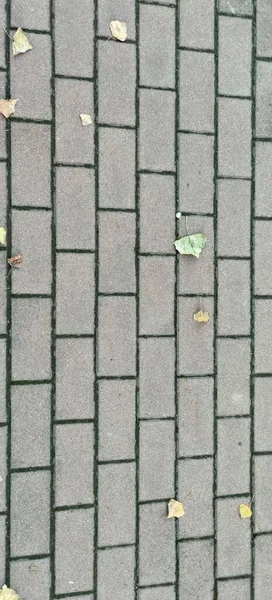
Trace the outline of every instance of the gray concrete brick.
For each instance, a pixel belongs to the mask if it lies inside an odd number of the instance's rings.
[[[213,136],[184,134],[179,134],[179,210],[200,213],[206,213],[213,212],[213,197],[214,191],[213,184],[214,164],[213,166],[214,156],[214,140]]]
[[[0,427],[0,446],[1,450],[0,459],[0,511],[4,511],[6,508],[6,483],[7,467],[6,463],[7,441],[7,427]]]
[[[50,472],[36,471],[38,472],[20,473],[13,473],[11,479],[11,556],[21,556],[35,554],[45,554],[49,552],[50,522]]]
[[[150,500],[168,498],[174,497],[174,461],[169,460],[170,457],[175,455],[175,425],[174,421],[146,421],[140,423],[139,460],[139,500]]]
[[[99,122],[110,124],[135,126],[135,91],[136,69],[136,50],[135,45],[129,44],[122,44],[116,43],[116,40],[111,40],[106,43],[104,41],[98,42],[98,92],[99,96],[98,117]]]
[[[7,202],[7,167],[5,163],[0,163],[0,180],[1,192],[2,200],[0,208],[0,221],[2,226],[6,226],[6,222]]]
[[[52,226],[51,219],[51,213],[43,211],[22,211],[12,210],[12,256],[20,253],[23,257],[23,264],[21,269],[12,269],[12,292],[19,294],[51,294],[51,230]]]
[[[190,537],[197,537],[213,535],[213,459],[194,459],[190,460],[180,460],[178,464],[179,499],[183,504],[185,513],[184,518],[180,519],[178,525],[180,539]],[[198,509],[201,505],[201,510]]]
[[[173,241],[175,237],[175,184],[174,177],[168,175],[148,174],[142,174],[140,177],[140,196],[139,200],[140,218],[140,252],[169,253],[174,252]]]
[[[99,465],[98,500],[98,542],[99,546],[112,546],[122,544],[129,544],[135,542],[135,515],[136,511],[135,492],[135,463],[122,463],[118,464]]]
[[[211,374],[213,371],[213,329],[211,325],[213,322],[213,300],[210,298],[205,298],[204,309],[208,311],[210,315],[210,322],[205,325],[196,323],[193,319],[193,314],[199,310],[199,300],[194,298],[179,298],[178,305],[178,375],[198,375]]]
[[[179,548],[179,562],[180,567],[179,592],[179,598],[189,600],[212,600],[213,596],[213,540],[202,540],[196,541],[180,543]]]
[[[59,0],[56,4],[54,13],[55,23],[55,67],[56,73],[66,75],[81,77],[93,77],[93,33],[94,11],[94,3],[87,0],[79,0],[79,2],[67,4],[66,0]]]
[[[93,450],[94,442],[93,425],[89,423],[57,425],[55,429],[55,502],[56,506],[84,504],[88,504],[93,502]]]
[[[271,313],[272,304],[271,300],[255,300],[255,373],[270,373],[272,370],[272,358],[271,354],[272,334],[272,311]]]
[[[214,231],[213,218],[204,216],[191,216],[187,218],[187,226],[184,218],[179,220],[179,237],[201,232],[207,236],[207,243],[201,255],[200,261],[193,256],[182,256],[178,254],[178,290],[180,294],[213,294],[214,288]]]
[[[7,278],[7,272],[6,268],[7,262],[7,255],[6,251],[1,252],[0,259],[0,295],[1,299],[0,308],[0,332],[5,334],[6,330],[6,300]]]
[[[272,146],[270,143],[256,142],[255,147],[255,212],[256,216],[268,216],[272,217],[272,211],[270,194],[271,186],[272,151]]]
[[[220,260],[218,266],[218,333],[222,335],[232,334],[245,335],[250,334],[250,266],[249,261],[229,260]]]
[[[158,4],[162,4],[166,5],[171,4],[169,5],[174,5],[176,4],[176,0],[158,0]],[[141,2],[150,2],[150,0],[141,0]]]
[[[89,334],[93,333],[94,323],[94,255],[86,254],[64,253],[59,253],[57,257],[56,312],[56,318],[57,322],[56,329],[58,334]]]
[[[33,119],[51,119],[51,91],[50,87],[52,70],[51,69],[51,37],[46,34],[36,34],[32,33],[28,34],[29,40],[33,47],[33,51],[28,52],[17,57],[10,62],[11,78],[11,98],[20,98],[16,106],[16,116]],[[31,99],[28,91],[31,90]]]
[[[6,64],[5,51],[6,38],[3,29],[0,35],[0,66],[4,68]],[[0,8],[0,18],[2,23],[6,26],[6,8],[4,4],[5,3],[3,3]]]
[[[1,583],[6,580],[5,573],[5,550],[6,544],[5,546],[6,538],[6,519],[5,515],[1,515],[0,518],[0,557],[1,555],[0,562],[0,577]]]
[[[251,526],[250,519],[244,520],[239,517],[239,504],[244,503],[249,504],[249,497],[235,499],[222,499],[217,501],[216,509],[217,513],[217,577],[233,577],[241,575],[250,574],[251,570]]]
[[[170,417],[175,415],[175,389],[174,385],[175,379],[175,349],[174,338],[150,338],[148,339],[140,339],[139,344],[139,415],[143,418],[151,418]]]
[[[135,131],[115,128],[103,128],[99,128],[99,206],[106,208],[134,208],[135,204],[135,154],[136,146]],[[115,174],[118,173],[118,178]]]
[[[84,592],[84,595],[76,595],[77,599],[82,600],[93,600],[93,596],[92,592],[91,594],[85,594]],[[64,598],[62,596],[62,600],[70,600],[68,599],[72,597],[70,596],[68,596]]]
[[[180,4],[179,16],[180,24],[180,46],[187,47],[206,49],[213,49],[214,45],[214,0],[196,0],[186,0]]]
[[[47,0],[13,0],[11,7],[11,21],[12,27],[16,28],[20,26],[24,29],[49,30],[50,26],[50,8]]]
[[[51,375],[51,303],[50,299],[38,298],[29,298],[21,299],[17,298],[12,300],[12,378],[16,380],[30,380],[49,379]]]
[[[134,596],[134,582],[135,560],[135,547],[128,547],[124,548],[114,548],[98,551],[98,591],[97,600],[108,600],[109,597],[118,598],[118,600],[133,600]]]
[[[140,585],[148,585],[175,582],[175,525],[174,520],[166,520],[167,506],[163,503],[155,503],[140,506],[140,527],[139,550],[139,579]]]
[[[255,391],[254,414],[254,450],[263,452],[272,450],[272,417],[270,407],[270,400],[272,392],[272,379],[267,377],[268,378],[255,378]]]
[[[140,257],[140,264],[140,334],[149,334],[170,335],[174,334],[174,257]]]
[[[51,387],[48,385],[31,385],[23,386],[13,386],[11,390],[11,417],[12,421],[11,440],[11,468],[45,466],[50,464],[50,437]]]
[[[272,548],[272,538],[271,534],[269,535],[265,535],[255,538],[255,596],[256,600],[270,600],[272,592],[272,582],[271,563],[270,559]]]
[[[248,600],[250,597],[250,583],[251,585],[250,579],[240,579],[236,580],[218,581],[217,586],[218,600],[237,600],[239,597],[239,600]]]
[[[219,8],[222,12],[226,12],[230,14],[239,15],[252,15],[253,9],[253,7],[252,0],[218,0],[219,4]]]
[[[256,6],[257,15],[257,33],[256,37],[257,45],[257,55],[259,56],[272,57],[272,45],[271,41],[272,31],[271,23],[272,15],[272,6],[269,0],[259,0]]]
[[[251,101],[242,99],[219,98],[219,138],[218,167],[219,175],[230,177],[234,176],[247,177],[251,177]]]
[[[272,479],[272,473],[271,469],[272,465],[272,455],[267,455],[261,456],[254,456],[254,484],[255,526],[255,532],[267,532],[271,531],[272,525],[271,491]]]
[[[133,459],[135,454],[135,397],[136,391],[135,386],[135,382],[130,380],[110,381],[99,381],[99,460],[108,460]]]
[[[255,244],[254,248],[255,260],[255,293],[259,295],[272,295],[272,278],[271,271],[269,267],[272,257],[272,242],[271,238],[272,230],[272,222],[268,221],[256,221],[255,226]],[[264,247],[265,249],[265,261],[264,258]]]
[[[5,159],[6,155],[6,137],[5,133],[6,129],[6,119],[2,116],[0,120],[0,132],[1,136],[0,141],[0,157]],[[6,75],[3,71],[0,74],[0,90],[1,98],[5,98],[6,96]]]
[[[6,418],[6,341],[2,339],[0,341],[0,422],[5,422]]]
[[[56,169],[56,238],[57,248],[66,249],[95,249],[95,182],[94,173],[92,170],[81,168],[78,169],[66,167],[61,167]]]
[[[212,54],[208,53],[190,52],[192,51],[180,51],[180,78],[179,101],[180,108],[179,117],[180,130],[192,130],[198,132],[212,132],[214,129],[214,58]]]
[[[44,559],[24,560],[12,561],[10,567],[11,571],[10,575],[11,581],[11,586],[19,593],[22,600],[26,600],[28,598],[38,598],[41,600],[49,600],[50,596],[51,575],[50,574],[50,558],[42,558]]]
[[[247,493],[249,492],[250,478],[250,418],[232,418],[217,421],[218,440],[217,477],[217,489],[218,495],[225,495]]]
[[[218,254],[222,256],[250,256],[250,221],[251,199],[251,186],[250,181],[234,180],[226,180],[218,180]],[[239,205],[239,211],[236,210]]]
[[[170,586],[148,588],[139,590],[139,600],[175,600],[175,589],[173,585],[168,585]]]
[[[56,346],[56,419],[77,419],[92,418],[94,413],[93,394],[94,373],[93,372],[93,339],[57,339]]]
[[[86,81],[63,79],[56,79],[56,160],[61,163],[70,163],[75,164],[79,163],[86,164],[93,164],[94,160],[94,126],[82,127],[79,116],[80,113],[88,113],[93,119],[93,83]]]
[[[213,378],[190,378],[188,379],[180,379],[178,383],[179,428],[178,426],[179,444],[179,456],[193,456],[213,453],[213,407],[214,403],[213,394]]]
[[[44,125],[33,123],[26,123],[12,122],[11,127],[12,174],[12,201],[13,205],[26,206],[41,206],[49,207],[51,203],[51,129],[49,125]]]
[[[149,5],[140,4],[139,31],[139,54],[140,76],[140,85],[144,85],[154,87],[160,87],[171,88],[175,87],[175,10],[171,8],[163,6]]]
[[[261,61],[257,61],[256,72],[256,136],[266,138],[271,138],[272,134],[272,126],[271,122],[272,110],[270,100],[272,89],[272,63]]]
[[[134,0],[100,0],[98,7],[98,35],[104,36],[108,38],[111,34],[109,23],[113,20],[119,20],[121,19],[127,23],[128,31],[128,39],[135,39],[135,4]]]
[[[132,293],[136,291],[135,263],[136,223],[135,214],[106,211],[99,214],[99,291],[105,293],[124,293],[128,292]]]
[[[252,22],[248,19],[241,20],[223,16],[219,18],[219,93],[229,95],[251,96],[251,55],[252,33]]]
[[[218,415],[230,415],[249,414],[250,410],[250,359],[251,353],[250,344],[250,340],[242,339],[218,339],[217,344],[217,359],[218,369],[217,392],[217,409]]]
[[[139,139],[139,168],[159,171],[171,171],[175,169],[175,155],[174,150],[175,128],[175,93],[170,91],[140,89],[140,116]]]
[[[56,513],[56,550],[55,563],[56,593],[68,593],[80,591],[91,590],[93,586],[93,509],[77,509],[73,510],[61,511]]]
[[[99,375],[113,376],[117,376],[135,375],[136,345],[136,312],[135,299],[130,297],[101,297],[99,301],[98,313],[99,317],[98,336],[98,369]]]

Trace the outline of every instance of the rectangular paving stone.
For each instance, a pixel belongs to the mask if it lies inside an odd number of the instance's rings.
[[[43,298],[18,298],[12,300],[12,378],[15,380],[37,380],[50,379],[51,373],[51,300]]]
[[[11,173],[12,193],[12,204],[22,206],[33,206],[50,207],[51,203],[51,126],[34,123],[27,123],[11,122],[11,129],[12,175]]]
[[[68,75],[78,77],[93,77],[93,33],[94,11],[94,3],[87,0],[79,0],[79,2],[67,4],[66,0],[60,0],[56,3],[54,17],[55,21],[54,25],[55,29],[55,69],[57,74]]]
[[[133,294],[136,290],[135,261],[136,223],[135,214],[118,212],[104,211],[99,213],[99,291],[103,293],[124,293],[129,292]]]
[[[165,503],[153,503],[140,506],[140,526],[139,549],[139,580],[140,584],[145,586],[174,582],[175,578],[175,526],[174,522],[166,519],[166,507]]]
[[[50,596],[51,575],[50,574],[50,558],[42,558],[44,559],[26,560],[22,560],[12,561],[10,565],[11,573],[11,578],[12,584],[22,598],[27,598],[36,597],[40,600],[49,600]]]
[[[0,142],[0,157],[2,158],[6,158],[7,153],[6,144],[6,137],[5,133],[6,129],[6,119],[2,116],[0,120],[0,135],[1,133]],[[6,73],[4,72],[0,72],[0,89],[1,97],[4,98],[6,97]]]
[[[23,257],[23,269],[12,269],[12,292],[19,294],[50,294],[52,282],[51,268],[51,240],[52,218],[51,212],[39,211],[22,211],[12,210],[12,257],[20,253]]]
[[[272,450],[272,417],[270,407],[270,400],[272,392],[272,380],[269,376],[265,378],[255,378],[254,419],[254,447],[255,451],[263,452]]]
[[[175,343],[174,338],[151,338],[139,340],[139,416],[142,418],[151,418],[170,417],[175,415]]]
[[[105,380],[99,382],[99,459],[105,461],[125,459],[133,459],[135,456],[135,400],[136,395],[135,382],[130,380],[110,381]]]
[[[169,5],[174,5],[176,4],[176,0],[158,0],[158,4],[162,4],[166,5],[171,4]],[[139,0],[144,3],[145,2],[150,2],[150,0]]]
[[[84,127],[83,128],[78,114],[83,113],[93,115],[93,85],[91,82],[71,79],[56,79],[55,83],[56,97],[56,159],[59,163],[84,164],[94,164],[94,126]]]
[[[179,134],[179,209],[185,212],[208,213],[213,213],[213,202],[214,188],[213,184],[214,168],[214,137],[205,135],[193,134]]]
[[[118,600],[133,600],[135,596],[134,587],[135,557],[135,547],[127,547],[125,548],[112,548],[98,551],[98,591],[97,600],[108,600],[109,597],[118,598]]]
[[[0,339],[0,422],[6,422],[6,342],[4,339]]]
[[[55,589],[57,594],[61,594],[89,590],[93,589],[93,508],[88,509],[81,509],[62,511],[56,513],[56,544],[55,567]]]
[[[11,389],[11,417],[12,421],[11,440],[11,467],[14,468],[45,466],[50,464],[50,427],[51,405],[51,386],[46,384],[42,385],[13,386]]]
[[[175,88],[175,9],[164,6],[160,6],[140,4],[139,23],[139,53],[140,85],[155,87]]]
[[[179,596],[180,600],[186,598],[186,600],[204,600],[202,599],[212,600],[213,596],[213,554],[214,552],[212,540],[202,540],[180,543],[179,546]]]
[[[55,413],[56,419],[87,419],[92,418],[94,413],[93,394],[94,381],[93,364],[93,339],[57,339],[56,344],[56,411]]]
[[[98,7],[98,35],[108,38],[111,34],[109,24],[112,20],[116,20],[120,19],[120,15],[122,15],[122,20],[127,22],[128,34],[128,40],[135,40],[135,4],[134,0],[100,0]]]
[[[140,257],[140,334],[159,335],[170,335],[174,334],[174,258],[170,257]]]
[[[180,45],[184,47],[206,49],[213,49],[214,45],[214,0],[186,0],[180,4],[179,14],[180,28]]]
[[[58,334],[92,334],[94,327],[94,255],[89,254],[59,253],[57,257],[56,310],[56,329]]]
[[[98,94],[99,98],[98,113],[98,121],[101,123],[121,125],[135,126],[135,95],[136,73],[136,48],[134,44],[117,44],[115,40],[110,40],[106,45],[104,41],[98,42]]]
[[[250,222],[251,200],[251,185],[250,181],[222,179],[218,181],[218,254],[222,256],[250,256]],[[236,209],[239,205],[239,210]]]
[[[254,456],[254,490],[255,494],[254,498],[255,506],[255,532],[270,532],[272,527],[272,519],[271,496],[272,474],[271,470],[272,466],[272,455]]]
[[[271,138],[272,134],[272,127],[271,120],[272,110],[270,104],[270,98],[272,91],[272,64],[269,62],[261,61],[257,61],[256,66],[256,114],[255,112],[256,119],[256,137]]]
[[[0,308],[0,332],[5,334],[7,325],[6,322],[6,300],[7,278],[7,254],[5,251],[0,253],[0,295],[1,299]]]
[[[187,224],[184,217],[179,220],[179,228],[178,237],[186,236],[188,232],[192,234],[201,232],[207,236],[207,242],[201,256],[201,261],[196,261],[194,256],[182,256],[178,254],[178,288],[179,294],[213,294],[214,288],[214,226],[213,217],[201,216],[191,216],[187,218]]]
[[[0,427],[0,447],[1,451],[0,456],[0,471],[1,475],[0,496],[0,511],[4,511],[6,508],[6,483],[7,467],[6,463],[7,461],[6,457],[7,445],[7,427]]]
[[[219,138],[218,161],[218,169],[219,175],[229,177],[237,176],[240,177],[251,177],[251,101],[245,99],[219,98]]]
[[[181,378],[178,383],[179,427],[178,425],[179,447],[179,456],[192,456],[209,454],[213,454],[213,435],[214,391],[213,378]]]
[[[136,366],[135,362],[136,358],[136,310],[135,299],[130,297],[100,297],[98,309],[98,371],[99,375],[110,376],[124,376],[135,375]]]
[[[218,85],[220,94],[245,96],[251,96],[251,67],[252,21],[248,19],[235,19],[223,16],[219,18],[219,81]]]
[[[222,338],[217,340],[217,367],[218,371],[217,388],[217,409],[218,415],[229,415],[250,414],[250,373],[251,343],[250,339],[224,339]]]
[[[229,418],[231,419],[218,420],[217,424],[218,440],[217,477],[217,491],[218,495],[242,494],[249,492],[250,478],[250,418]]]
[[[271,354],[272,334],[272,304],[271,300],[260,299],[262,300],[255,300],[255,323],[254,327],[255,333],[255,373],[272,373],[272,358]]]
[[[218,333],[221,335],[246,335],[250,334],[250,265],[249,261],[241,260],[220,260],[218,264]]]
[[[135,131],[116,128],[99,127],[99,207],[108,208],[114,208],[133,209],[135,206],[135,162],[136,142]],[[115,176],[118,171],[118,177]]]
[[[99,466],[98,481],[98,542],[99,546],[113,546],[123,544],[131,544],[135,542],[135,521],[136,507],[135,486],[136,484],[135,463],[121,463],[119,464],[105,464]]]
[[[255,538],[255,557],[254,555],[255,563],[255,582],[254,580],[255,588],[255,594],[256,598],[260,598],[262,600],[270,600],[272,592],[272,582],[271,563],[270,559],[272,548],[272,538],[271,534],[269,535],[263,535]]]
[[[241,15],[252,15],[253,9],[253,7],[252,0],[218,0],[219,2],[219,7],[220,11],[230,13],[228,14]]]
[[[190,537],[197,537],[213,535],[213,459],[210,458],[206,459],[178,460],[178,471],[179,497],[183,502],[185,512],[187,516],[183,522],[179,521],[179,539]],[[199,514],[196,520],[195,514]],[[200,505],[202,510],[197,509]]]
[[[271,40],[272,32],[271,22],[272,16],[272,6],[269,0],[259,0],[256,5],[257,32],[256,38],[257,44],[257,56],[272,57],[272,44]]]
[[[34,50],[21,55],[19,61],[13,59],[10,63],[11,79],[11,97],[20,99],[16,106],[16,117],[22,117],[32,119],[51,119],[51,78],[52,74],[51,61],[51,35],[31,33],[27,35]],[[29,95],[30,88],[31,90],[31,102]],[[14,31],[10,33],[13,35]]]
[[[236,580],[218,581],[217,586],[218,600],[237,600],[238,597],[241,600],[247,600],[250,598],[250,594],[251,584],[250,579],[240,579]]]
[[[173,241],[175,236],[175,182],[173,176],[156,174],[140,174],[140,181],[139,203],[140,217],[140,251],[150,253],[174,253]]]
[[[21,556],[34,554],[45,554],[49,552],[50,530],[50,472],[37,471],[33,472],[13,473],[11,477],[11,556]]]
[[[93,449],[94,443],[93,424],[87,423],[58,425],[55,428],[55,505],[58,506],[84,504],[89,504],[93,502]]]
[[[0,219],[3,226],[6,226],[7,201],[7,168],[6,163],[0,163],[0,178],[1,192],[2,200],[0,208]]]
[[[139,168],[155,171],[173,171],[175,168],[175,148],[174,144],[175,136],[175,93],[171,91],[140,89],[140,99],[139,116],[140,120],[139,133]]]
[[[255,264],[255,294],[260,295],[272,295],[272,278],[271,271],[269,267],[272,257],[272,244],[271,240],[272,228],[272,221],[255,221],[255,244],[254,248],[255,258],[254,256]],[[265,261],[264,258],[264,246],[265,248]]]
[[[16,28],[20,26],[24,29],[49,30],[50,26],[50,7],[47,0],[13,0],[11,7],[11,21],[12,27]]]
[[[0,66],[4,68],[6,64],[5,55],[6,37],[4,32],[3,29],[0,35]],[[0,8],[0,17],[2,24],[3,22],[5,27],[6,25],[6,19],[7,21],[6,14],[6,8],[4,3],[3,3]]]
[[[210,321],[204,328],[193,320],[193,314],[200,310],[199,300],[195,298],[184,298],[178,299],[178,375],[204,375],[213,373],[213,329],[211,325],[213,322],[213,300],[210,298],[205,298],[205,310],[209,312],[210,316]]]
[[[251,536],[250,519],[242,520],[239,515],[239,504],[244,503],[248,505],[250,501],[248,497],[236,499],[231,498],[218,500],[216,505],[217,549],[217,577],[233,577],[243,575],[250,574],[251,570]]]
[[[146,588],[139,590],[139,600],[175,600],[175,589],[173,585],[168,585],[170,586]]]
[[[139,458],[139,500],[148,500],[161,499],[174,496],[174,461],[169,463],[169,457],[175,456],[175,425],[174,421],[145,421],[140,423]]]
[[[210,53],[193,52],[187,51],[180,51],[180,72],[179,77],[180,81],[179,98],[179,127],[183,130],[191,130],[197,132],[213,132],[214,128],[214,56]]]
[[[95,178],[93,170],[81,168],[60,167],[56,169],[56,240],[57,248],[62,249],[95,249]]]
[[[267,216],[272,217],[272,208],[270,199],[271,179],[272,157],[272,145],[268,142],[256,142],[255,145],[255,212],[256,216]]]
[[[1,581],[5,581],[6,580],[5,575],[5,561],[4,556],[5,558],[6,537],[6,516],[1,514],[0,519],[0,553],[1,557],[0,564],[0,575]]]

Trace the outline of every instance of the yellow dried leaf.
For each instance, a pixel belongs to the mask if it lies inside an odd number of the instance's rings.
[[[0,600],[19,600],[19,596],[17,594],[13,589],[9,588],[5,585],[4,584],[1,590],[0,588]]]
[[[127,23],[123,21],[122,21],[114,20],[116,21],[111,21],[109,26],[113,37],[120,41],[125,41],[127,37]]]
[[[82,126],[87,126],[92,124],[92,120],[90,115],[88,114],[81,114],[79,115],[81,120]]]
[[[6,241],[6,228],[4,227],[0,227],[0,244],[5,245]]]
[[[250,507],[250,506],[247,505],[242,503],[242,504],[239,505],[239,513],[241,518],[244,519],[250,518],[252,515],[252,511]]]
[[[20,26],[15,33],[12,39],[12,48],[13,56],[18,55],[16,54],[24,53],[29,50],[33,49],[33,47],[30,43],[26,35]]]
[[[200,310],[200,311],[196,313],[195,312],[193,316],[194,320],[200,323],[208,323],[208,322],[210,318],[209,313],[205,311]]]
[[[13,113],[14,115],[16,103],[18,102],[18,99],[0,99],[0,113],[7,118],[9,118]]]
[[[174,517],[179,518],[184,515],[184,509],[182,503],[174,499],[171,499],[168,503],[168,514],[167,519],[170,518]]]

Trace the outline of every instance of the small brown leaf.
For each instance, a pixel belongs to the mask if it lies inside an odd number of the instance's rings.
[[[30,43],[27,36],[23,31],[21,27],[19,27],[15,33],[12,39],[12,48],[13,56],[16,56],[17,54],[24,53],[29,50],[33,49],[33,47]]]
[[[39,572],[40,569],[38,565],[33,563],[28,567],[30,569],[28,570],[34,573],[35,572]]]
[[[83,128],[85,126],[91,125],[92,124],[92,120],[90,115],[88,114],[79,114]]]
[[[22,263],[22,255],[19,254],[7,259],[8,264],[12,267],[20,268]]]
[[[174,517],[179,518],[184,515],[184,509],[182,503],[174,499],[171,499],[168,503],[168,514],[167,519]]]
[[[9,588],[5,585],[4,584],[1,590],[0,588],[0,600],[19,600],[19,596],[17,594],[13,589]]]
[[[199,312],[195,313],[194,312],[193,318],[196,322],[203,323],[207,324],[210,318],[209,313],[205,311],[200,310]]]
[[[112,21],[111,21],[109,26],[113,37],[120,41],[125,41],[127,37],[127,23],[123,21],[114,20]]]
[[[18,102],[18,99],[0,99],[0,113],[7,118],[9,118],[13,113],[14,115],[16,103]]]

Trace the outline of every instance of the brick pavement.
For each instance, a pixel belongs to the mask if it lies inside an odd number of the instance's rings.
[[[22,25],[35,49],[13,59],[7,35],[0,29],[0,85],[2,98],[20,97],[11,121],[0,120],[1,225],[7,224],[7,244],[0,253],[0,584],[8,583],[18,591],[22,600],[110,600],[271,600],[272,511],[271,507],[272,423],[270,404],[272,363],[271,188],[272,149],[272,0],[204,0],[11,0],[0,5],[0,23],[11,34]],[[203,231],[209,239],[200,260],[175,256],[174,237],[186,233],[185,215],[190,232]],[[123,44],[109,39],[109,23],[113,18],[128,21],[128,39]],[[184,501],[185,515],[180,521],[166,520],[167,502],[172,496]],[[191,317],[202,306],[212,315],[208,326],[198,326]],[[8,274],[6,257],[22,252],[23,267]],[[238,515],[239,502],[253,503],[253,518],[244,522]],[[92,114],[93,126],[81,128],[80,112]]]

